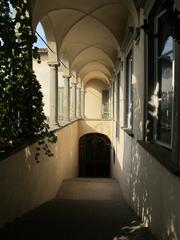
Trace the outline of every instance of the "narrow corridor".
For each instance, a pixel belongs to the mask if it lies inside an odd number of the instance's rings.
[[[127,240],[131,239],[142,240],[153,240],[155,239],[147,228],[143,228],[140,222],[131,208],[127,205],[122,196],[118,185],[116,181],[111,179],[76,178],[64,181],[55,199],[41,206],[18,219],[13,223],[7,225],[1,232],[1,239],[23,240],[34,239],[53,239],[70,240],[75,239],[82,240]]]

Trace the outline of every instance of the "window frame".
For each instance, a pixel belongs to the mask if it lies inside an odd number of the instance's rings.
[[[115,105],[116,113],[116,120],[115,118],[116,126],[116,137],[119,138],[120,132],[120,95],[121,79],[121,74],[120,70],[119,70],[116,75],[116,82],[115,80],[116,84],[114,85],[116,85],[115,89],[116,88],[115,94],[116,94],[115,98],[116,96],[116,107]]]
[[[102,117],[101,118],[106,120],[109,119],[110,119],[110,112],[109,108],[110,104],[109,102],[110,98],[110,93],[109,89],[103,89],[102,92],[102,115],[101,113]],[[106,107],[108,111],[105,111]]]
[[[120,70],[117,74],[116,81],[116,122],[118,122],[119,124],[120,120],[120,89],[121,79],[121,75]]]
[[[153,139],[155,142],[156,143],[168,149],[172,149],[173,143],[174,123],[173,125],[174,117],[174,85],[175,77],[174,72],[175,62],[174,55],[175,57],[174,39],[173,42],[173,47],[172,52],[173,52],[172,71],[172,78],[171,82],[173,87],[173,95],[172,110],[171,119],[172,123],[171,130],[171,143],[169,144],[160,140],[157,139],[158,131],[158,121],[156,117],[155,119],[154,120],[153,135]],[[158,50],[159,52],[158,46],[158,42],[159,38],[157,37],[154,41],[154,51],[155,49],[154,57],[154,61],[155,67],[154,65],[155,73],[155,80],[154,85],[158,85],[160,88],[159,70],[159,61]],[[155,16],[154,21],[154,32],[157,33],[159,32],[158,24],[158,20],[167,12],[164,10]],[[156,98],[157,109],[156,116],[157,118],[159,112],[158,109],[160,104],[158,104],[158,93],[159,89],[157,89]]]
[[[133,129],[133,85],[132,81],[133,69],[133,50],[132,46],[131,46],[125,58],[125,99],[126,99],[124,107],[125,107],[125,115],[124,124],[125,128],[131,131],[132,133]],[[132,59],[131,64],[131,73],[129,74],[129,59]],[[131,79],[130,79],[129,75],[130,77],[131,74]],[[131,107],[130,105],[131,103]]]
[[[154,32],[156,34],[153,24],[153,34],[152,33],[152,18],[154,22],[155,17],[159,16],[160,10],[158,13],[158,4],[160,3],[154,1],[154,4],[145,9],[145,18],[147,18],[149,27],[148,34],[144,34],[144,39],[145,49],[144,53],[145,65],[145,78],[144,93],[145,93],[144,97],[145,101],[144,108],[144,135],[143,140],[136,141],[153,156],[169,171],[177,176],[180,176],[180,103],[179,105],[180,99],[180,83],[178,80],[180,77],[180,70],[179,66],[180,62],[180,44],[174,41],[173,47],[173,51],[174,59],[173,63],[174,87],[173,91],[174,95],[172,109],[173,107],[172,115],[173,119],[172,124],[172,147],[168,148],[167,146],[161,145],[157,142],[155,142],[152,133],[154,130],[154,125],[152,125],[152,121],[153,117],[150,115],[150,111],[154,109],[151,109],[151,97],[153,92],[152,85],[154,86],[154,78],[151,73],[155,67],[150,60],[154,59],[155,53],[152,49],[152,41],[148,40],[153,36]],[[151,81],[151,87],[149,86]]]

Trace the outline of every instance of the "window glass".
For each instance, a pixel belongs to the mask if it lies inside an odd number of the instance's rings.
[[[116,80],[116,137],[118,137],[119,139],[120,127],[120,71],[117,75]]]
[[[117,76],[117,87],[116,92],[117,90],[116,95],[116,113],[117,111],[116,116],[116,121],[119,122],[120,118],[120,73],[118,73]]]
[[[162,16],[158,18],[158,30],[159,34],[157,42],[157,46],[158,50],[157,52],[158,56],[157,55],[158,80],[157,78],[159,90],[158,93],[158,101],[157,122],[157,139],[161,142],[166,144],[171,145],[172,137],[172,118],[173,96],[173,39],[170,35],[170,30],[168,25],[164,23],[164,17]]]
[[[131,51],[127,57],[126,62],[126,127],[131,128],[132,128],[132,112],[133,108],[132,99],[132,93],[133,95],[132,90],[132,53]]]
[[[109,118],[109,90],[103,90],[102,93],[102,118],[107,119]]]

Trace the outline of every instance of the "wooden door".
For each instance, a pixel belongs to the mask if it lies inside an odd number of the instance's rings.
[[[91,133],[85,135],[80,138],[79,145],[79,176],[82,177],[109,177],[110,173],[110,141],[108,137],[102,134],[98,133]]]

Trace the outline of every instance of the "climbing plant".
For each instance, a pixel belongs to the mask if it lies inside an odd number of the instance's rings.
[[[50,143],[56,142],[56,137],[54,132],[50,131],[43,111],[43,96],[41,92],[41,87],[32,69],[32,57],[35,57],[39,62],[38,48],[32,48],[37,39],[32,29],[32,22],[29,2],[26,0],[1,0],[0,9],[0,142],[1,148],[8,148],[15,145],[17,141],[39,137],[43,140],[46,136]],[[52,155],[46,146],[43,147],[48,155]],[[41,139],[40,144],[45,143]],[[36,157],[36,161],[38,157],[37,153]]]

